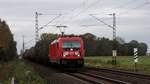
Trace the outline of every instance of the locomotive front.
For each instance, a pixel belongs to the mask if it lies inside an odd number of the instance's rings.
[[[61,38],[60,42],[60,46],[61,50],[60,48],[61,54],[60,64],[64,66],[78,67],[82,67],[84,65],[84,61],[83,57],[84,59],[84,55],[83,40],[81,38],[77,37],[67,37],[69,38],[65,37],[67,38]]]

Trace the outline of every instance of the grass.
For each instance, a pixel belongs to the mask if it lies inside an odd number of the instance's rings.
[[[112,65],[112,56],[91,56],[89,57],[85,57],[85,64],[86,66],[95,67],[111,68],[115,67],[113,66],[115,65]],[[116,64],[115,68],[120,69],[132,71],[134,71],[134,65],[135,67],[134,62],[133,56],[117,56],[117,64]],[[146,56],[141,56],[140,55],[139,60],[137,64],[137,69],[139,73],[141,73],[150,74],[150,57]]]
[[[18,83],[16,84],[45,84],[46,82],[46,80],[42,78],[37,74],[39,73],[34,72],[34,71],[31,65],[30,65],[24,61],[22,60],[16,60],[6,63],[4,63],[4,64],[0,66],[0,84],[10,84],[11,82],[12,77],[16,77],[14,78],[16,79]]]

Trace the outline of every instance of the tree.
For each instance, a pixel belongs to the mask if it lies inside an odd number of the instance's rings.
[[[138,47],[138,51],[140,56],[145,55],[146,55],[146,54],[148,47],[146,43],[140,43]]]
[[[96,55],[96,45],[97,47],[96,42],[96,36],[92,34],[88,33],[85,34],[80,37],[82,37],[84,42],[85,52],[86,52],[85,55],[88,56]]]
[[[125,42],[125,40],[124,39],[120,37],[116,37],[116,41],[120,43],[120,44],[124,44]]]
[[[5,21],[1,21],[0,19],[0,44],[1,50],[0,57],[1,55],[0,61],[7,61],[11,60],[16,57],[17,54],[16,43],[13,38],[13,36],[8,25],[7,25]]]
[[[129,43],[125,43],[125,41],[123,39],[119,38],[120,39],[120,43],[118,40],[115,40],[113,41],[107,38],[101,37],[103,38],[97,37],[94,35],[90,33],[85,33],[87,34],[79,35],[73,35],[75,34],[67,35],[63,35],[66,37],[82,37],[83,41],[84,41],[85,55],[86,56],[108,56],[112,55],[112,51],[114,48],[117,49],[117,54],[121,56],[129,56],[134,55],[133,50],[134,48],[138,48],[139,52],[139,55],[145,55],[146,51],[147,51],[147,47],[146,43],[139,43],[138,41],[134,40],[130,41]],[[45,33],[41,35],[41,40],[38,41],[35,46],[25,52],[26,55],[24,56],[31,56],[29,57],[28,58],[38,62],[47,63],[48,61],[49,46],[50,43],[59,37],[59,35],[57,34],[47,33]]]

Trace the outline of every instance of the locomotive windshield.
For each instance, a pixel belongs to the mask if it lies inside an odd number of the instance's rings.
[[[68,41],[63,41],[62,44],[62,48],[66,50],[67,49],[80,49],[80,41],[74,41],[76,40],[72,41],[70,41],[66,40]]]

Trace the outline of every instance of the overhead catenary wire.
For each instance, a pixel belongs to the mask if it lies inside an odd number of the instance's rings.
[[[128,13],[136,9],[141,8],[149,4],[150,4],[149,2],[145,1],[145,2],[139,5],[128,10],[124,12],[119,13],[118,15],[123,15]]]
[[[115,9],[122,8],[128,5],[132,4],[132,2],[136,2],[133,0],[130,1],[124,4],[122,4],[114,8],[108,9],[104,11],[109,11]],[[103,14],[105,12],[98,14],[97,15]],[[107,18],[107,20],[111,20],[109,19]],[[103,19],[105,18],[100,18]],[[96,14],[95,13],[95,15],[96,15]],[[136,1],[137,2],[137,0]]]
[[[32,39],[26,42],[23,43],[28,44],[34,41],[34,39]]]
[[[145,0],[145,2],[124,12],[118,13],[117,16],[122,16],[122,15],[128,14],[129,12],[133,11],[136,9],[146,6],[146,5],[150,4],[150,2],[148,0]],[[104,18],[99,18],[99,20],[103,21],[103,22],[106,21],[106,20],[104,20]],[[99,14],[92,14],[92,15],[99,15]],[[120,7],[125,7],[120,5]],[[95,25],[90,25],[90,26],[95,26]],[[107,20],[111,20],[109,18]],[[118,8],[119,6],[117,7]],[[133,2],[131,1],[131,2]],[[129,2],[128,2],[129,3]],[[127,3],[126,3],[127,4]],[[103,20],[102,20],[103,19]],[[85,26],[85,25],[84,25]]]
[[[136,0],[133,0],[129,1],[120,5],[115,7],[115,8],[106,9],[105,11],[116,10],[119,8],[119,9],[122,8],[123,8],[131,4],[133,4],[138,1],[139,0],[134,1]],[[97,13],[97,15],[104,14],[104,12],[100,13]],[[134,3],[132,3],[133,1]]]
[[[83,1],[83,2],[79,4],[79,7],[75,7],[69,11],[69,12],[64,15],[62,15],[62,19],[61,19],[54,25],[63,24],[60,22],[63,22],[66,17],[70,14],[70,16],[73,16],[71,14],[77,10],[78,9],[82,7],[85,3],[85,1]]]
[[[90,8],[96,5],[95,4],[98,4],[101,0],[97,0],[88,6],[86,8],[80,11],[81,11],[74,15],[75,15],[70,18],[65,22],[64,23],[68,23],[72,21],[83,13],[86,12]],[[63,23],[62,23],[63,24]]]
[[[40,21],[38,19],[39,15],[44,15],[44,14],[36,12],[35,13],[35,41],[36,43],[39,39],[39,31],[45,27],[46,27],[56,19],[60,17],[61,15],[62,14],[57,14],[59,15],[55,17],[46,24],[41,27],[40,28],[38,22]],[[51,13],[50,15],[52,15]],[[46,14],[45,13],[45,15],[46,15]]]
[[[98,18],[97,18],[91,14],[90,15],[90,16],[104,24],[111,28],[112,28],[114,27],[106,23],[102,20]]]
[[[134,1],[136,0],[133,0],[129,1],[125,3],[115,7],[116,8],[111,8],[104,11],[109,11],[114,9],[115,10],[123,8],[131,4],[135,4],[136,1],[137,2],[139,0]],[[92,15],[100,15],[104,14],[105,16],[105,12],[101,12],[103,13],[96,13]],[[99,18],[101,19],[105,19],[106,22],[106,20],[104,17]],[[111,19],[109,18],[107,18],[107,20],[109,20]],[[134,2],[134,3],[133,3],[133,2]]]
[[[122,4],[116,7],[115,7],[115,10],[117,10],[117,8],[123,8],[126,7],[127,5],[130,5],[130,4],[135,4],[135,1],[134,0],[132,0],[124,4]],[[89,8],[85,9],[81,11],[78,14],[76,14],[76,16],[73,16],[72,18],[69,18],[69,21],[68,22],[70,22],[73,21],[74,18],[77,18],[81,13],[85,12],[86,10],[90,8],[90,6],[88,6]],[[114,8],[112,8],[107,10],[108,12],[109,10],[113,10]],[[104,17],[99,19],[105,19]],[[111,20],[108,17],[107,20]],[[134,9],[136,9],[135,7]],[[136,1],[136,2],[138,2]],[[96,2],[95,2],[96,3]],[[134,2],[134,3],[133,2]],[[137,8],[138,8],[138,7]],[[101,13],[102,14],[102,13]],[[67,23],[67,22],[66,23]]]
[[[46,27],[51,23],[62,15],[63,14],[59,14],[51,20],[46,24],[41,27],[39,27],[39,30],[44,29],[42,28]],[[55,25],[54,24],[54,26],[55,26]]]
[[[74,16],[70,18],[69,18],[69,20],[68,19],[66,23],[69,22],[73,21],[74,18],[77,18],[78,16],[93,6],[94,5],[98,3],[99,3],[100,0],[97,0],[96,2],[94,2],[91,4],[88,7],[81,11]],[[133,3],[132,2],[135,2],[134,0],[132,0],[124,4],[117,6],[116,9],[122,7],[122,8]],[[114,8],[109,9],[106,11],[114,9]],[[72,11],[76,10],[77,8],[75,8]],[[63,24],[62,22],[61,24]],[[137,2],[137,1],[136,2]],[[83,4],[83,3],[82,3]],[[102,19],[102,18],[101,19]]]
[[[72,21],[78,17],[79,16],[90,8],[92,7],[89,7],[94,5],[92,4],[97,4],[97,1],[99,2],[101,0],[97,0],[96,2],[93,3],[87,6],[87,7],[76,14],[74,14],[76,15],[70,18],[69,19],[67,22],[66,20],[66,24],[68,21],[68,23]],[[138,1],[130,0],[132,1],[127,2],[122,5],[117,6],[116,8],[122,8],[128,6],[126,5],[135,4],[131,2],[136,2]],[[135,7],[131,9],[127,12],[124,12],[124,14],[128,14],[126,13],[130,12],[130,10],[139,8],[147,4],[145,4],[144,2],[144,4],[137,7]],[[79,8],[74,8],[76,9],[72,9],[72,11],[74,11]],[[60,24],[60,25],[64,23],[65,23],[65,22],[61,23]],[[82,2],[81,4],[83,4]],[[121,13],[120,15],[122,15]],[[113,9],[113,8],[112,7],[112,9]],[[109,8],[109,10],[110,10],[110,9]],[[118,16],[118,13],[117,14]],[[102,18],[101,17],[101,19],[102,19]]]

